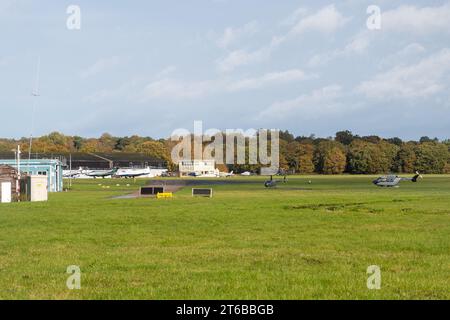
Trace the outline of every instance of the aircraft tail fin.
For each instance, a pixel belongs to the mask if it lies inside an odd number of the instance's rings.
[[[421,174],[420,176],[420,173],[417,171],[415,176],[412,178],[412,182],[417,182],[419,178],[423,178]]]

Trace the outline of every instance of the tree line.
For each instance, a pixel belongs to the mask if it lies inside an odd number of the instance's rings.
[[[280,166],[282,170],[292,173],[303,174],[338,174],[347,173],[358,174],[399,173],[411,173],[417,171],[424,173],[450,173],[450,140],[439,141],[435,138],[423,137],[418,141],[404,141],[399,138],[390,138],[386,139],[376,136],[358,136],[349,131],[339,131],[334,137],[318,138],[313,135],[309,136],[295,136],[288,131],[280,131]],[[72,153],[76,152],[95,153],[109,153],[113,152],[134,153],[143,153],[149,156],[164,160],[168,163],[170,168],[176,168],[171,162],[170,152],[176,142],[165,139],[153,139],[149,137],[132,136],[128,137],[115,137],[110,134],[106,133],[97,138],[85,138],[77,136],[67,136],[56,132],[34,139],[32,153]],[[0,139],[0,152],[10,152],[19,144],[23,150],[28,150],[29,142],[27,138],[19,139]],[[233,170],[237,172],[247,171],[258,172],[260,168],[258,165],[235,165],[221,166],[220,170]]]

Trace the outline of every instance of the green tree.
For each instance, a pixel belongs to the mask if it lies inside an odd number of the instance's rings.
[[[287,130],[283,131],[280,131],[279,133],[279,137],[280,139],[285,141],[289,143],[290,142],[294,141],[294,136]]]
[[[343,144],[344,145],[349,145],[358,137],[354,135],[353,134],[351,131],[347,130],[343,131],[340,131],[336,133],[336,135],[335,140]]]
[[[397,155],[395,163],[396,163],[397,170],[395,171],[406,173],[412,173],[417,170],[416,169],[415,167],[417,158],[416,155],[415,151],[416,145],[413,143],[403,143]]]
[[[379,141],[378,143],[374,143],[363,140],[356,140],[349,146],[348,159],[348,168],[350,172],[360,174],[365,174],[386,173],[395,170],[395,161],[399,147],[396,146],[385,141]]]
[[[286,145],[284,152],[284,155],[289,167],[289,169],[297,173],[310,173],[314,172],[314,145],[305,142],[301,143],[294,141]]]
[[[346,157],[344,147],[341,143],[334,141],[323,141],[318,144],[315,153],[315,164],[317,172],[325,174],[340,174],[344,172],[346,165]]]
[[[418,171],[425,173],[443,173],[449,157],[448,154],[448,149],[446,145],[441,143],[433,142],[426,142],[420,144],[416,146],[415,152],[417,157],[415,166]]]
[[[399,137],[396,137],[387,139],[386,140],[388,143],[396,145],[400,147],[404,144],[403,143],[402,139],[398,138]]]
[[[104,133],[98,140],[98,144],[99,152],[103,152],[108,153],[113,152],[117,143],[117,139],[112,136],[112,135],[108,133]]]
[[[146,154],[157,159],[162,159],[169,163],[171,159],[169,149],[168,151],[166,147],[163,143],[156,141],[147,141],[138,147],[137,152]]]
[[[84,140],[83,138],[78,136],[74,136],[73,139],[73,147],[74,147],[76,151],[80,151],[83,145]]]

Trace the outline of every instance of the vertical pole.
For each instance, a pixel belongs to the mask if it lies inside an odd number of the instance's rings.
[[[17,148],[17,175],[16,188],[17,198],[20,203],[20,187],[21,173],[20,160],[20,156],[21,152],[20,149],[20,145],[18,145]]]
[[[69,178],[69,189],[71,189],[72,185],[72,157],[70,153],[69,158],[70,156],[69,161],[69,173],[70,171]]]

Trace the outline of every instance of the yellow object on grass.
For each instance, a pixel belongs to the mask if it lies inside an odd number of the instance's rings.
[[[173,193],[169,192],[171,193],[157,193],[157,197],[158,199],[163,198],[173,198]]]

